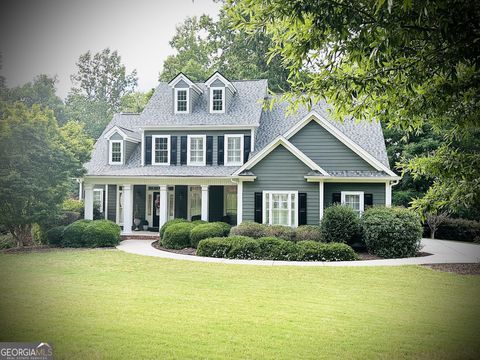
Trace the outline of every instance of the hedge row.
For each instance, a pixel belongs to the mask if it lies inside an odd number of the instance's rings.
[[[435,236],[437,239],[452,240],[471,242],[480,242],[480,222],[472,220],[451,218],[442,223],[436,231]],[[430,231],[427,226],[425,230],[425,237],[430,237]]]
[[[270,226],[249,221],[244,221],[240,225],[233,227],[230,231],[230,236],[245,236],[257,239],[257,238],[268,237],[276,237],[280,239],[291,241],[302,241],[306,240],[323,241],[321,229],[319,226],[307,225],[303,225],[296,228],[292,228],[287,226],[275,225]]]
[[[256,239],[244,236],[232,236],[228,237],[218,237],[201,240],[197,249],[197,256],[237,259],[255,259],[274,260],[297,261],[347,261],[357,259],[356,255],[352,248],[345,244],[337,243],[330,243],[326,244],[313,241],[301,241],[297,243],[273,237],[264,237]]]
[[[96,220],[94,221],[81,219],[67,226],[61,226],[55,227],[47,231],[46,234],[47,242],[51,245],[78,248],[112,247],[117,245],[120,241],[120,236],[121,228],[116,224],[107,220]]]
[[[231,228],[229,224],[221,222],[216,222],[208,223],[204,221],[198,220],[192,222],[182,219],[173,219],[164,224],[160,230],[160,243],[163,247],[171,249],[181,249],[187,247],[192,247],[196,248],[200,241],[207,238],[227,236]]]

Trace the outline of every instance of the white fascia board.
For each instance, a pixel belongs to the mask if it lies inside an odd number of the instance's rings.
[[[171,87],[174,88],[178,82],[183,80],[185,82],[189,85],[189,87],[193,89],[200,94],[203,92],[201,88],[190,80],[187,76],[182,73],[180,73],[171,81],[167,84]]]
[[[238,125],[183,125],[157,126],[159,125],[142,126],[141,129],[149,131],[157,130],[161,131],[180,130],[243,130],[250,130],[258,128],[258,125]]]
[[[219,80],[223,83],[225,84],[225,86],[229,88],[232,93],[236,93],[237,90],[236,89],[231,82],[218,72],[215,72],[205,83],[206,86],[210,88],[211,85],[214,81]]]
[[[384,183],[387,181],[396,181],[402,178],[398,176],[384,177],[349,177],[329,176],[327,177],[323,176],[307,175],[304,178],[309,182],[317,182],[321,181],[326,182],[341,182],[345,183],[352,182],[359,182],[380,183]]]
[[[289,139],[305,126],[312,120],[314,120],[323,127],[345,145],[348,147],[377,170],[385,172],[391,176],[397,176],[394,172],[384,165],[369,153],[340,131],[321,115],[317,111],[312,111],[303,118],[303,119],[287,131],[283,136],[287,139]]]
[[[109,140],[111,136],[115,133],[117,133],[125,140],[138,143],[142,140],[138,138],[134,138],[128,135],[127,133],[117,126],[115,126],[111,128],[104,136],[105,139]]]
[[[312,160],[286,139],[282,136],[277,136],[270,144],[265,147],[258,153],[254,156],[235,172],[233,175],[238,175],[242,172],[253,167],[280,145],[282,145],[300,160],[312,170],[318,171],[325,176],[329,176],[328,172],[327,172],[319,166]]]
[[[116,185],[114,184],[122,185],[126,184],[137,185],[147,185],[151,186],[166,185],[232,185],[234,180],[243,181],[254,181],[256,177],[254,176],[245,176],[235,177],[231,176],[217,177],[212,177],[172,176],[171,177],[165,176],[140,176],[104,175],[106,176],[98,175],[91,175],[84,178],[85,184],[93,184],[100,185],[105,184]]]

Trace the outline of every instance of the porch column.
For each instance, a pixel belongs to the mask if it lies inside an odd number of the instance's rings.
[[[94,185],[92,184],[84,184],[85,197],[84,202],[84,218],[89,220],[93,220],[93,189]]]
[[[82,190],[83,180],[81,179],[79,179],[79,200],[82,200],[83,196],[83,188]]]
[[[321,180],[319,182],[319,215],[320,221],[321,221],[323,217],[324,207],[324,182],[325,181]]]
[[[202,185],[201,188],[202,195],[201,196],[201,220],[206,221],[208,221],[209,217],[209,202],[208,204],[209,196],[209,186],[207,185]]]
[[[386,207],[391,207],[392,201],[392,193],[391,195],[392,188],[390,180],[385,183],[385,203]]]
[[[243,220],[243,182],[240,180],[239,179],[237,186],[237,225],[239,225]]]
[[[168,205],[167,194],[167,185],[161,185],[159,186],[160,190],[160,196],[159,217],[159,228],[160,228],[166,223],[168,214],[168,208],[167,203]]]
[[[132,233],[133,213],[133,196],[132,185],[128,184],[123,185],[123,234],[128,234]]]

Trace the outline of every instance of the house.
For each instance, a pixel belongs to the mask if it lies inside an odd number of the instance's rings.
[[[279,102],[270,110],[263,109],[262,101],[268,96],[266,80],[230,81],[217,72],[203,83],[195,83],[182,73],[168,83],[160,83],[143,112],[139,114],[122,113],[115,116],[97,141],[83,181],[86,219],[92,219],[94,203],[98,205],[104,217],[123,226],[124,234],[132,231],[134,219],[147,220],[151,229],[157,229],[170,219],[178,218],[227,221],[233,224],[248,221],[295,226],[306,224],[319,224],[325,208],[333,203],[340,202],[352,207],[360,214],[369,206],[378,204],[389,206],[391,202],[391,187],[400,178],[390,170],[381,125],[375,122],[355,123],[352,118],[338,123],[329,118],[327,103],[316,104],[311,111],[299,109],[294,115],[286,116],[287,104]]]

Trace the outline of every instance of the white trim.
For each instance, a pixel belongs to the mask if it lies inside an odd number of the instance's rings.
[[[215,114],[221,114],[225,113],[226,99],[225,100],[226,94],[226,92],[225,87],[211,87],[209,91],[210,91],[209,97],[210,101],[209,100],[210,108],[210,113]],[[214,90],[220,90],[222,93],[222,110],[214,110],[213,107],[213,94]]]
[[[352,140],[344,134],[333,125],[316,111],[312,111],[300,121],[287,131],[284,135],[285,139],[289,139],[305,126],[312,120],[314,120],[323,127],[329,132],[363,159],[372,166],[376,169],[380,171],[384,171],[391,176],[397,176],[396,174],[370,154],[358,145]]]
[[[84,200],[84,218],[89,220],[93,220],[93,191],[94,185],[92,184],[84,184],[84,189],[85,193]]]
[[[255,129],[253,128],[251,128],[251,147],[250,152],[254,152],[255,135]]]
[[[120,196],[120,191],[121,191],[123,195],[123,185],[117,184],[116,187],[116,223],[120,225],[123,225],[123,215],[121,218],[120,213],[120,200],[119,202]],[[120,186],[122,186],[122,190],[120,190]]]
[[[361,215],[364,211],[364,192],[362,191],[341,191],[341,204],[344,205],[346,204],[345,199],[346,195],[358,195],[359,197],[359,205],[360,213]]]
[[[241,166],[244,162],[244,135],[242,134],[225,134],[224,139],[224,162],[225,166]],[[238,162],[228,162],[228,139],[231,138],[237,138],[240,137],[240,161]]]
[[[205,221],[209,221],[209,185],[201,185],[201,220]]]
[[[104,189],[100,188],[94,188],[93,191],[93,200],[95,204],[95,192],[101,193],[100,194],[100,206],[99,210],[102,214],[104,210]]]
[[[132,233],[133,219],[133,185],[129,184],[123,184],[123,204],[124,202],[123,211],[123,234],[128,234]]]
[[[392,203],[392,186],[390,181],[386,181],[385,184],[385,206],[387,207],[391,207]]]
[[[211,130],[253,130],[259,127],[256,125],[239,125],[235,124],[229,125],[217,125],[207,124],[205,125],[188,125],[188,130],[198,130],[202,131]],[[154,125],[147,125],[140,128],[142,129],[150,131],[156,130],[159,131],[182,130],[185,130],[186,126],[184,125],[168,125],[164,126]]]
[[[109,165],[122,165],[124,161],[124,140],[109,140],[109,154],[108,152],[109,160]],[[120,143],[120,147],[121,159],[119,162],[113,162],[112,159],[112,144],[114,143]]]
[[[177,85],[178,81],[179,82],[182,80],[189,85],[189,87],[193,89],[200,94],[202,93],[202,89],[190,80],[187,76],[182,73],[179,73],[172,81],[167,84],[173,88]]]
[[[170,165],[170,145],[171,147],[170,140],[170,135],[152,135],[152,165]],[[165,163],[159,163],[155,162],[155,153],[156,149],[155,148],[156,142],[156,138],[167,139],[167,162]]]
[[[321,181],[319,181],[319,220],[321,221],[323,217],[324,209],[324,183],[321,179]]]
[[[104,214],[105,220],[108,220],[108,186],[110,185],[106,184],[105,186],[105,190],[104,207]]]
[[[299,207],[298,191],[286,191],[270,190],[266,190],[262,192],[262,204],[264,211],[262,211],[262,223],[265,224],[266,222],[266,210],[265,212],[267,201],[268,196],[269,208],[268,219],[269,217],[268,225],[272,225],[273,204],[272,197],[273,194],[288,194],[288,223],[286,226],[294,227],[298,227],[298,205]],[[291,210],[292,212],[291,203],[292,205],[291,196],[293,193],[295,196],[295,203],[294,220],[294,224],[291,223]]]
[[[141,130],[141,166],[144,166],[145,164],[145,132],[142,128]]]
[[[92,176],[86,177],[87,181],[97,184],[117,184],[121,185],[127,183],[134,185],[141,185],[158,186],[159,184],[172,185],[231,185],[233,181],[237,180],[244,181],[253,181],[257,178],[254,176],[238,176],[208,177],[176,176],[169,177],[155,176],[113,176],[110,175],[106,176]]]
[[[237,184],[237,225],[241,224],[243,220],[243,181],[239,180]]]
[[[111,128],[104,136],[105,139],[110,140],[111,136],[112,136],[116,133],[117,133],[125,140],[126,140],[137,143],[141,142],[141,139],[129,136],[126,132],[119,127],[117,126],[115,126]]]
[[[324,175],[329,177],[329,174],[312,160],[291,143],[286,139],[282,136],[279,136],[266,146],[236,171],[233,175],[238,175],[243,171],[251,168],[262,160],[276,148],[280,145],[282,145],[312,170],[318,171]]]
[[[346,177],[330,176],[326,177],[320,176],[314,176],[307,175],[303,177],[309,182],[317,182],[321,181],[328,182],[341,182],[345,183],[352,182],[358,182],[379,183],[383,183],[386,181],[394,180],[398,180],[402,177],[397,176],[393,177]]]
[[[159,188],[160,201],[159,208],[159,228],[161,228],[165,223],[168,219],[168,189],[167,185],[160,185]],[[152,225],[153,223],[153,216],[155,216],[156,215],[152,213]],[[155,199],[152,200],[155,201]]]
[[[190,89],[188,88],[175,88],[174,91],[174,113],[177,114],[188,114],[190,111]],[[186,110],[184,111],[179,111],[178,108],[178,92],[181,91],[186,91]]]
[[[234,93],[237,91],[233,84],[217,71],[208,79],[205,82],[205,87],[206,85],[209,89],[211,86],[211,84],[217,80],[219,80],[226,85],[224,86],[230,89],[229,90],[233,93]]]
[[[206,135],[187,135],[187,166],[206,166]],[[203,140],[203,162],[191,162],[190,159],[191,155],[190,151],[191,147],[191,139],[193,138],[202,138]]]

